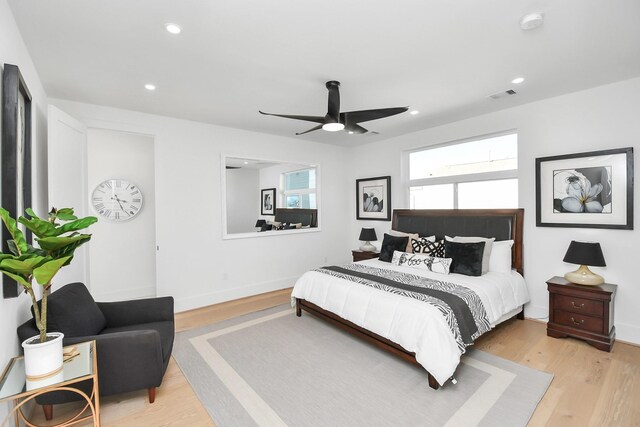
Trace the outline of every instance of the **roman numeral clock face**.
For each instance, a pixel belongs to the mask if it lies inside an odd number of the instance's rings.
[[[129,220],[133,218],[141,211],[142,205],[142,193],[138,186],[124,179],[110,179],[101,183],[93,190],[91,198],[91,203],[97,214],[106,219],[119,222]]]

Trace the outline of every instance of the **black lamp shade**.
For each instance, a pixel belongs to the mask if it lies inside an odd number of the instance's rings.
[[[563,260],[565,262],[581,265],[605,267],[606,265],[600,244],[596,242],[587,242],[571,241],[570,245]]]
[[[377,239],[376,233],[374,228],[362,228],[361,231],[359,238],[360,241],[368,241],[368,242],[372,241],[376,241]]]
[[[266,224],[266,220],[262,219],[258,219],[255,225],[255,227],[260,227],[260,228],[264,225]]]

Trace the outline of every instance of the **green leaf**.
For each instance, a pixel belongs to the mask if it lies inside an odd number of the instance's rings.
[[[59,259],[55,259],[45,263],[38,267],[39,268],[34,269],[33,274],[39,284],[43,286],[49,284],[51,280],[56,274],[63,265],[68,261],[70,257],[64,257]]]
[[[18,229],[16,220],[11,217],[6,209],[0,207],[0,216],[10,234],[11,234],[16,246],[20,253],[28,251],[27,244],[21,231]]]
[[[33,255],[46,256],[47,254],[47,252],[39,248],[36,248],[31,245],[27,244],[28,249],[27,254],[29,255]]]
[[[20,253],[16,244],[14,240],[7,240],[7,245],[9,250],[13,255],[18,256],[20,255]]]
[[[62,208],[58,210],[57,211],[57,218],[64,221],[72,221],[77,219],[77,218],[74,214],[74,210],[71,208]]]
[[[26,288],[31,288],[32,286],[23,276],[9,272],[5,271],[1,272],[12,278],[18,282],[23,286]]]
[[[92,216],[91,216],[80,219],[74,220],[73,222],[69,222],[63,225],[57,229],[58,233],[57,236],[68,232],[80,230],[84,229],[97,222],[97,218]]]
[[[41,249],[48,251],[54,251],[62,249],[66,246],[75,244],[77,242],[81,242],[88,241],[92,235],[82,234],[76,236],[70,237],[48,237],[44,238],[36,239]]]
[[[58,230],[53,224],[48,221],[41,220],[40,218],[35,217],[30,220],[24,217],[21,217],[17,220],[22,224],[23,224],[37,236],[40,237],[47,237],[56,236],[61,234]]]
[[[47,259],[44,257],[37,256],[29,258],[23,260],[17,259],[4,259],[0,261],[0,270],[4,271],[9,270],[10,272],[25,275],[29,275],[33,274],[34,269],[44,262]]]

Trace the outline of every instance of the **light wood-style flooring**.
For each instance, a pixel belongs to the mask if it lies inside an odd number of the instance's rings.
[[[576,339],[554,339],[546,336],[546,324],[530,320],[520,321],[515,319],[504,323],[477,341],[476,348],[533,368],[553,373],[555,377],[549,389],[533,415],[529,426],[640,426],[640,348],[616,341],[611,353],[602,352]],[[102,425],[106,427],[175,426],[210,426],[214,425],[177,365],[172,358],[162,385],[157,391],[155,404],[148,404],[146,390],[102,399]],[[182,331],[288,302],[290,297],[290,289],[286,289],[176,314],[176,331]],[[54,406],[54,420],[64,417],[65,407]],[[41,418],[39,406],[34,415]]]

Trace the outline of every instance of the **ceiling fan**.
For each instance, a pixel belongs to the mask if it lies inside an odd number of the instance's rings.
[[[403,107],[376,109],[345,112],[340,113],[340,97],[339,90],[340,82],[336,81],[329,81],[325,83],[328,90],[328,113],[324,116],[312,116],[294,115],[276,114],[259,111],[261,114],[292,119],[318,123],[318,125],[304,132],[296,133],[296,135],[301,135],[321,129],[332,132],[343,130],[351,134],[378,133],[376,132],[371,132],[358,124],[360,123],[383,118],[402,113],[408,110],[408,107]]]

